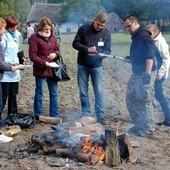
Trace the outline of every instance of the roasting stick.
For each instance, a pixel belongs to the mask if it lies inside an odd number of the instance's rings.
[[[124,60],[128,60],[124,57],[113,55],[108,55],[103,53],[99,53],[98,55],[90,53],[88,55],[92,56],[96,56],[97,58],[97,56],[110,58],[114,58],[122,60],[126,61]]]

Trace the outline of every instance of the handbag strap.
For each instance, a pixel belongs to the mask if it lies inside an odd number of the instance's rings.
[[[61,54],[59,57],[59,61],[63,63],[63,59]]]

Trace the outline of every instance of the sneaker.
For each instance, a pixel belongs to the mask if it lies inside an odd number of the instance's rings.
[[[12,141],[13,139],[14,138],[6,136],[0,132],[0,143],[7,143]]]
[[[97,122],[103,125],[106,125],[106,121],[105,121],[104,117],[98,117],[97,120]]]

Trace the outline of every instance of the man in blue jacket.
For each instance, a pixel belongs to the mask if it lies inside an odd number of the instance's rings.
[[[78,31],[72,44],[74,49],[78,50],[78,60],[77,58],[78,68],[77,77],[79,89],[80,98],[82,110],[82,116],[88,116],[91,114],[89,98],[88,93],[89,77],[91,77],[92,84],[94,92],[95,98],[95,111],[97,118],[97,122],[98,122],[104,125],[105,124],[104,111],[104,99],[102,87],[102,82],[103,74],[102,63],[104,58],[99,56],[98,54],[101,53],[110,54],[111,50],[111,35],[110,33],[105,27],[107,20],[107,14],[103,12],[99,12],[96,16],[92,24],[90,25],[84,25],[80,27]]]
[[[132,133],[136,135],[144,137],[148,137],[154,134],[155,126],[154,128],[153,116],[153,112],[152,105],[153,97],[152,90],[153,92],[154,83],[156,72],[153,72],[155,56],[153,47],[154,47],[150,32],[143,27],[145,26],[140,26],[136,17],[132,15],[128,15],[124,20],[124,24],[125,28],[131,35],[132,43],[131,42],[130,53],[130,60],[132,67],[132,74],[129,80],[127,90],[126,96],[126,100],[127,108],[134,124],[134,126],[133,127],[129,129],[129,133]]]

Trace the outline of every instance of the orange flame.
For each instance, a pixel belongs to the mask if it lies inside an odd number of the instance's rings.
[[[90,154],[88,153],[93,154],[95,154],[99,156],[100,160],[102,160],[102,162],[105,158],[105,152],[102,147],[97,144],[94,144],[94,146],[91,146],[90,140],[91,142],[91,136],[88,136],[85,141],[83,145],[82,153],[83,152]]]

